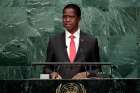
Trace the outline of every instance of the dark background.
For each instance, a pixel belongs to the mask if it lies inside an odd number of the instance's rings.
[[[140,83],[140,80],[136,80],[132,79],[126,80],[119,79],[117,80],[85,80],[81,81],[71,80],[17,80],[12,80],[0,81],[0,93],[56,93],[56,91],[57,87],[61,84],[71,83],[82,84],[85,88],[87,92],[88,93],[139,93],[140,91],[139,87],[140,87],[138,84]]]

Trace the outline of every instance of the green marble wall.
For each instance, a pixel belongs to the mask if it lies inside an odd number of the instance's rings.
[[[25,79],[29,78],[33,76],[38,76],[42,71],[42,67],[34,68],[36,69],[30,67],[30,64],[34,62],[43,62],[46,56],[45,54],[48,40],[49,36],[53,35],[62,31],[63,28],[62,23],[62,10],[64,6],[68,3],[75,3],[82,7],[82,19],[80,24],[81,28],[84,31],[92,35],[97,37],[99,42],[100,50],[101,62],[112,62],[115,66],[113,74],[114,77],[131,78],[136,78],[140,77],[140,57],[139,59],[140,51],[140,31],[139,33],[140,25],[140,0],[0,0],[0,66],[0,79]]]

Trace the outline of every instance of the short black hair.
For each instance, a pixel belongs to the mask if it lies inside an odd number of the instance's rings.
[[[63,8],[63,12],[64,14],[64,10],[68,8],[70,8],[74,9],[77,16],[80,17],[81,17],[81,10],[79,6],[75,4],[68,4]]]

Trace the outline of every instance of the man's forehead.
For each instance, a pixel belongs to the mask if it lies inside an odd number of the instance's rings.
[[[66,12],[67,11],[71,12],[75,12],[75,9],[71,8],[67,8],[63,11]]]

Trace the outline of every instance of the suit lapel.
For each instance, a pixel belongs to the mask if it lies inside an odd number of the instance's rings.
[[[68,62],[70,61],[68,56],[66,43],[65,38],[65,32],[63,32],[61,38],[60,42],[61,40],[62,42],[61,41],[62,47],[62,51],[64,48],[64,52],[63,53],[65,61],[69,61]]]
[[[84,45],[85,47],[84,43],[85,41],[84,36],[82,30],[80,33],[79,45],[77,53],[75,59],[75,61],[80,61],[81,58],[84,57]]]

